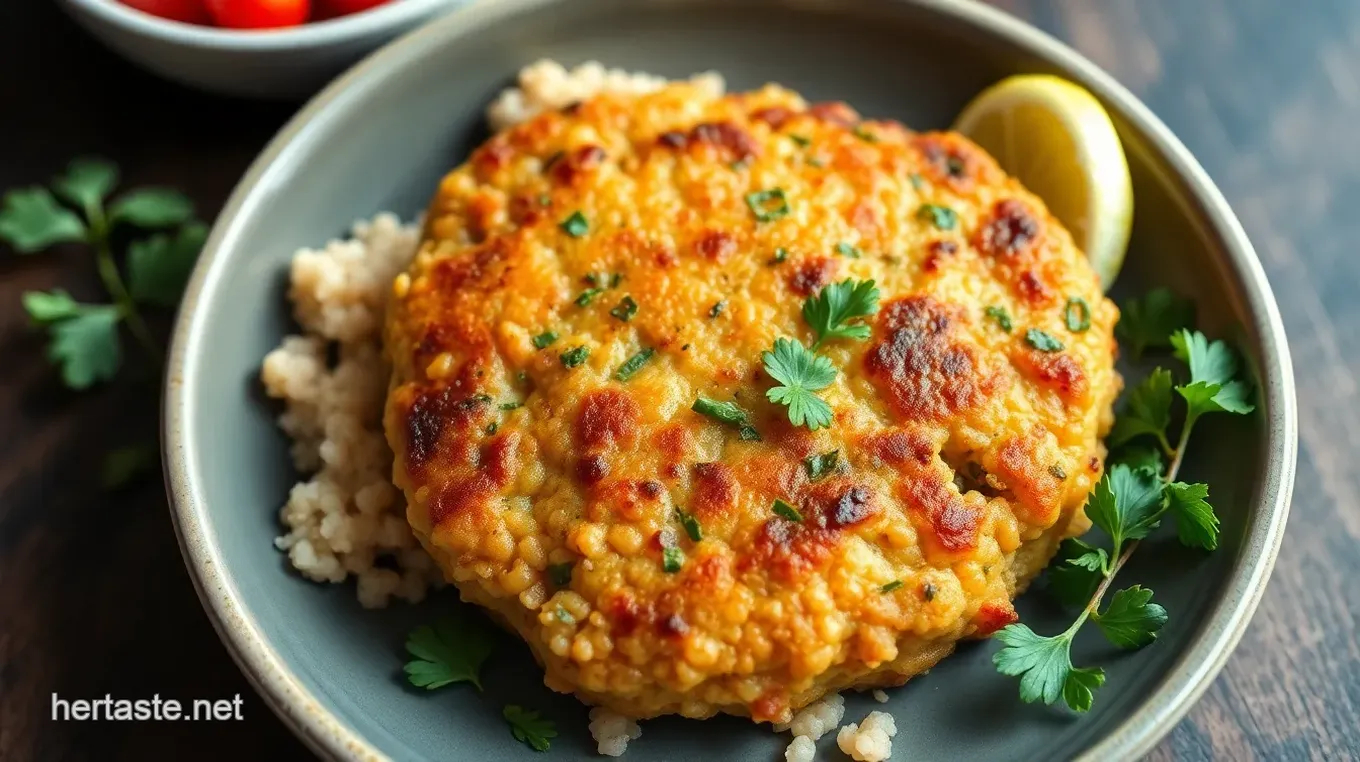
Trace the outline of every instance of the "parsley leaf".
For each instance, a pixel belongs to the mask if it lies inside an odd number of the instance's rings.
[[[879,589],[880,593],[884,594],[892,592],[903,587],[903,582],[899,579],[883,584]]]
[[[1164,287],[1150,291],[1142,297],[1129,299],[1121,306],[1121,314],[1115,333],[1129,349],[1132,358],[1138,360],[1146,348],[1160,348],[1169,346],[1172,333],[1193,323],[1194,306],[1191,300],[1180,298]]]
[[[662,561],[663,571],[670,574],[679,572],[685,561],[685,556],[682,550],[678,547],[667,547],[662,549]]]
[[[817,481],[834,472],[838,464],[839,458],[839,450],[833,450],[826,453],[810,455],[802,461],[810,482]]]
[[[1070,332],[1083,332],[1089,329],[1091,325],[1091,312],[1089,304],[1082,297],[1071,297],[1067,300],[1064,310],[1064,322]]]
[[[680,522],[688,535],[693,542],[700,542],[703,538],[702,526],[698,520],[694,515],[677,508],[676,513],[677,518]]]
[[[651,348],[644,348],[627,359],[616,371],[614,375],[615,379],[619,381],[628,381],[642,369],[652,357],[655,353],[655,349]]]
[[[1048,353],[1061,351],[1065,346],[1055,337],[1040,329],[1032,328],[1027,330],[1025,336],[1025,340],[1029,345],[1037,350]]]
[[[132,191],[117,199],[110,208],[109,217],[112,223],[124,222],[143,228],[157,228],[177,225],[188,221],[193,215],[194,208],[192,202],[180,192],[162,188],[147,188]]]
[[[797,523],[802,521],[803,517],[796,507],[789,503],[781,499],[775,499],[773,503],[772,510],[776,515],[789,521]]]
[[[99,208],[103,201],[117,184],[118,176],[117,166],[106,160],[95,157],[76,158],[69,163],[65,174],[53,180],[52,186],[60,196],[88,213],[92,210]]]
[[[503,710],[503,716],[509,725],[514,738],[538,752],[547,752],[550,747],[550,740],[558,735],[553,722],[542,719],[540,712],[527,710],[517,705],[506,705]]]
[[[579,346],[562,353],[559,357],[561,364],[566,368],[573,368],[582,364],[587,358],[589,354],[589,348],[585,346]]]
[[[1170,371],[1158,367],[1131,392],[1124,409],[1117,419],[1108,439],[1111,445],[1120,445],[1141,435],[1153,435],[1166,451],[1171,449],[1165,432],[1170,422],[1172,395],[1172,377]]]
[[[1012,331],[1013,325],[1010,317],[1007,311],[1004,307],[996,306],[989,306],[984,309],[984,314],[988,317],[992,318],[1003,332],[1008,333]]]
[[[805,301],[802,309],[804,319],[817,335],[817,340],[813,346],[814,350],[826,341],[842,338],[867,339],[872,331],[868,325],[849,321],[870,316],[878,311],[880,294],[874,280],[858,281],[847,279],[842,282],[828,285],[815,295]]]
[[[600,287],[592,287],[581,292],[574,301],[575,305],[585,307],[592,303],[595,297],[604,292],[606,288]]]
[[[929,222],[936,228],[940,230],[952,230],[958,225],[958,214],[952,209],[945,206],[933,204],[923,204],[917,210],[917,219]]]
[[[559,223],[559,228],[573,238],[578,238],[584,236],[589,230],[589,223],[583,214],[579,211],[574,211],[571,215]]]
[[[636,314],[639,308],[637,302],[629,295],[625,295],[615,307],[610,310],[610,315],[624,322],[630,321]]]
[[[4,205],[0,209],[0,240],[8,242],[20,254],[35,253],[55,244],[85,240],[87,232],[84,222],[73,212],[59,205],[48,190],[38,187],[11,191],[4,198]]]
[[[538,349],[543,349],[554,343],[558,338],[558,333],[549,330],[534,336],[532,340],[533,345]]]
[[[814,392],[830,387],[838,372],[827,358],[812,353],[797,341],[781,338],[776,340],[773,350],[763,353],[762,358],[765,372],[781,384],[766,391],[770,401],[787,406],[789,420],[796,426],[804,426],[813,431],[830,426],[833,416],[831,407]]]
[[[1070,651],[1071,635],[1066,633],[1051,637],[1039,636],[1024,624],[1010,624],[995,635],[1005,646],[992,657],[997,670],[1003,674],[1021,677],[1020,688],[1021,699],[1027,703],[1038,701],[1051,705],[1062,699],[1075,712],[1089,711],[1093,698],[1093,691],[1104,683],[1104,672],[1099,668],[1076,668],[1071,664]]]
[[[22,304],[26,312],[35,324],[44,325],[74,317],[81,313],[82,307],[65,290],[56,289],[49,292],[26,291],[22,295]]]
[[[1239,366],[1236,353],[1222,340],[1210,341],[1199,331],[1181,330],[1170,336],[1175,355],[1189,365],[1191,373],[1191,384],[1176,387],[1177,392],[1187,401],[1188,407],[1185,426],[1190,426],[1202,414],[1214,412],[1245,414],[1255,409],[1249,401],[1250,388],[1245,382],[1235,379]]]
[[[181,227],[174,237],[162,233],[134,242],[129,245],[127,263],[130,293],[135,301],[171,309],[177,304],[208,233],[207,227],[200,223],[190,223]]]
[[[1099,628],[1112,643],[1122,648],[1131,649],[1142,647],[1152,642],[1168,619],[1166,609],[1156,603],[1150,603],[1152,591],[1137,585],[1114,593],[1104,613],[1091,615]]]
[[[850,243],[842,241],[836,244],[835,249],[836,253],[841,256],[852,259],[860,259],[862,255],[861,250]]]
[[[1050,593],[1061,602],[1070,606],[1085,606],[1101,580],[1103,570],[1108,562],[1108,556],[1103,549],[1094,547],[1076,538],[1068,538],[1061,543],[1057,557],[1047,570],[1047,583]]]
[[[781,188],[766,189],[746,194],[744,198],[746,204],[758,222],[769,222],[784,218],[791,211],[784,192]]]
[[[479,674],[482,665],[491,653],[494,642],[493,637],[483,626],[452,620],[444,620],[433,626],[420,626],[410,633],[405,645],[406,650],[415,658],[406,663],[404,670],[411,685],[431,690],[458,682],[469,682],[482,691]]]
[[[761,441],[760,435],[750,423],[749,414],[734,402],[720,402],[700,396],[696,399],[691,408],[695,412],[718,421],[737,427],[739,431],[740,438],[744,441]]]
[[[1135,470],[1123,464],[1117,464],[1106,473],[1089,496],[1085,511],[1095,524],[1113,538],[1113,555],[1117,556],[1124,542],[1143,538],[1158,525],[1162,506],[1162,485],[1159,477],[1144,470]]]
[[[1162,451],[1148,446],[1134,445],[1120,449],[1114,458],[1110,459],[1110,465],[1123,464],[1135,470],[1144,470],[1160,477],[1165,467]]]
[[[1175,518],[1179,540],[1183,545],[1211,550],[1217,549],[1219,534],[1219,521],[1213,509],[1207,502],[1208,492],[1208,485],[1203,483],[1188,484],[1181,482],[1174,482],[1166,486],[1169,500],[1169,510]]]
[[[79,314],[52,324],[50,330],[51,340],[47,350],[49,359],[60,366],[64,382],[73,389],[85,389],[99,381],[111,379],[120,367],[122,358],[117,325],[123,319],[119,309],[112,305],[82,305]]]

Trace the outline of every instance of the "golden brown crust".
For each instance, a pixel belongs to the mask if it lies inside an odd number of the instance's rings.
[[[648,96],[597,96],[573,109],[545,114],[494,137],[444,179],[429,211],[421,253],[395,288],[386,339],[394,370],[385,423],[415,532],[467,598],[494,610],[529,642],[553,686],[630,715],[735,713],[776,721],[830,689],[899,684],[944,656],[959,638],[988,634],[1015,618],[1009,599],[1047,562],[1060,538],[1085,520],[1078,509],[1099,474],[1118,378],[1113,368],[1115,310],[1063,227],[981,150],[953,133],[918,135],[893,122],[864,122],[845,104],[809,105],[778,87],[721,98],[679,83]],[[809,433],[768,402],[760,355],[779,337],[812,338],[800,312],[804,298],[843,278],[876,279],[883,298],[868,341],[831,341],[821,350],[841,372],[822,395],[835,411],[831,428]],[[756,442],[689,409],[697,396],[740,401],[763,439]],[[1090,329],[1069,332],[1061,310],[1071,296],[1090,305]],[[802,460],[836,449],[841,467],[813,483]],[[1047,353],[1025,343],[1027,329],[1042,329],[1065,346]],[[613,375],[631,356],[650,349],[651,358],[625,382]],[[776,497],[797,506],[804,520],[793,523],[770,510]],[[983,311],[1003,307],[1014,326],[1008,334]],[[948,207],[957,219],[940,220],[924,204]]]

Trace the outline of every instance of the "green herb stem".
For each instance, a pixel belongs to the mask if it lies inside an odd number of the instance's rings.
[[[114,299],[120,314],[128,325],[130,331],[154,362],[159,363],[162,359],[159,347],[137,308],[114,261],[109,239],[109,229],[102,209],[97,206],[86,208],[89,220],[90,241],[95,250],[98,271],[105,288]]]

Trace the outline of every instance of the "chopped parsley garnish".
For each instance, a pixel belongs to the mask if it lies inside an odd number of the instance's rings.
[[[560,360],[564,367],[571,368],[577,367],[585,361],[589,354],[589,349],[584,346],[579,346],[560,354]]]
[[[575,211],[568,217],[560,223],[559,227],[566,233],[572,237],[577,238],[584,236],[589,230],[589,223],[583,214],[579,211]]]
[[[783,247],[777,247],[772,258],[769,262],[771,265],[784,263],[787,260],[789,253],[787,249]]]
[[[936,593],[936,587],[930,582],[925,582],[922,588],[922,597],[927,602],[931,602],[934,600]]]
[[[572,561],[549,565],[547,569],[550,578],[554,585],[560,587],[564,587],[570,584],[572,579],[573,564]]]
[[[631,296],[625,295],[615,307],[610,310],[610,315],[624,322],[630,321],[636,314],[638,310],[638,304]]]
[[[1121,304],[1121,315],[1116,327],[1116,333],[1123,343],[1127,344],[1132,358],[1138,360],[1146,348],[1165,348],[1171,346],[1170,337],[1179,329],[1190,327],[1193,321],[1194,311],[1193,302],[1177,296],[1167,289],[1158,287],[1140,298],[1132,298]]]
[[[575,624],[575,618],[568,612],[559,606],[555,609],[554,614],[555,618],[560,622],[564,624]]]
[[[678,547],[667,547],[662,549],[662,564],[663,570],[667,573],[678,573],[685,562],[685,556],[682,550]]]
[[[486,426],[485,431],[487,435],[494,435],[498,431],[499,425],[497,422],[491,422]]]
[[[909,176],[909,181],[915,190],[921,190],[924,186],[924,178],[918,173],[911,173]]]
[[[965,173],[966,169],[966,165],[963,159],[957,156],[950,156],[946,161],[946,169],[948,174],[952,177],[962,177]]]
[[[839,450],[833,450],[826,453],[811,455],[803,460],[804,467],[810,481],[817,481],[834,472],[838,464],[839,458]]]
[[[770,222],[787,216],[790,211],[783,189],[778,188],[749,192],[745,197],[745,202],[759,222]]]
[[[1061,342],[1050,334],[1040,329],[1031,328],[1026,331],[1025,338],[1026,342],[1032,347],[1043,352],[1057,352],[1062,350],[1064,346]]]
[[[538,202],[540,206],[547,206],[551,205],[551,195],[546,193],[538,195]]]
[[[587,289],[580,294],[574,301],[575,305],[584,307],[589,305],[597,296],[605,290],[603,287],[593,287]]]
[[[869,325],[853,321],[875,314],[879,307],[879,291],[874,280],[858,281],[848,279],[841,282],[828,285],[814,296],[806,300],[802,310],[804,319],[817,335],[817,339],[813,346],[814,351],[827,341],[843,338],[867,339],[871,332]]]
[[[803,517],[796,507],[781,499],[774,499],[772,511],[778,516],[792,522],[801,522]]]
[[[894,591],[903,587],[903,582],[900,580],[894,580],[885,584],[880,587],[880,592],[885,594]]]
[[[942,230],[952,230],[958,225],[958,217],[956,212],[949,207],[933,204],[923,204],[918,210],[917,215],[918,219],[929,222],[936,228]]]
[[[808,158],[807,161],[808,165],[817,168],[823,168],[826,164],[820,159],[814,157],[812,158]]]
[[[696,517],[689,513],[678,509],[676,513],[678,519],[692,541],[697,542],[701,541],[703,537],[702,528]]]
[[[628,381],[642,369],[655,353],[654,348],[644,348],[627,359],[616,371],[614,376],[617,381]]]
[[[500,410],[505,411],[511,411],[522,407],[523,403],[516,401],[506,402],[499,405]]]
[[[813,353],[796,340],[780,338],[775,341],[773,351],[763,352],[762,359],[765,372],[781,384],[766,391],[769,401],[786,406],[789,419],[795,426],[805,426],[812,431],[831,426],[834,411],[815,393],[832,385],[838,372],[827,358]]]
[[[852,130],[852,134],[859,139],[869,143],[876,143],[880,139],[875,135],[868,131],[862,126],[857,126]]]
[[[760,435],[750,423],[749,414],[733,402],[720,402],[700,396],[694,402],[691,409],[695,412],[718,421],[738,428],[740,438],[745,441],[761,441]]]
[[[593,287],[598,287],[601,283],[601,275],[597,273],[587,273],[583,278],[584,282]]]
[[[1076,332],[1083,332],[1089,329],[1091,325],[1091,311],[1087,302],[1082,297],[1072,297],[1067,300],[1064,310],[1064,320],[1069,331]]]
[[[552,331],[546,331],[533,337],[533,344],[538,349],[543,349],[553,344],[559,337],[557,333]]]
[[[998,306],[987,306],[984,311],[985,315],[993,319],[1001,330],[1006,333],[1010,333],[1013,328],[1011,319],[1005,308]]]
[[[861,258],[862,254],[861,250],[847,242],[840,242],[835,247],[836,254],[852,259],[857,259]]]
[[[517,705],[506,705],[503,710],[503,718],[509,723],[513,737],[538,752],[547,752],[550,748],[550,740],[558,735],[553,722],[542,719],[539,712],[527,710]]]
[[[611,276],[609,283],[610,288],[617,288],[621,283],[624,277],[622,273],[616,273]]]
[[[459,620],[442,620],[434,626],[421,626],[412,631],[406,640],[405,649],[413,658],[405,664],[404,671],[409,682],[417,687],[433,690],[458,682],[469,682],[481,691],[480,669],[492,651],[494,639],[485,628]]]
[[[811,140],[806,137],[794,134],[790,134],[788,137],[797,145],[805,148],[811,145]]]
[[[726,308],[727,304],[726,300],[720,300],[713,305],[708,312],[708,316],[711,318],[716,318],[720,316]]]

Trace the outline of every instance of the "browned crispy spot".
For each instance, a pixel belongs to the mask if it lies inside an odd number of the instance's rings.
[[[650,607],[638,601],[634,595],[627,591],[618,591],[606,598],[603,608],[605,614],[611,622],[611,632],[615,637],[631,635],[638,627],[643,622],[651,619],[652,612]]]
[[[1089,382],[1082,366],[1067,353],[1052,353],[1026,348],[1013,352],[1013,357],[1022,368],[1038,382],[1056,391],[1067,402],[1076,402],[1085,399],[1089,392]]]
[[[584,145],[568,153],[552,164],[550,172],[553,178],[558,184],[569,185],[574,183],[601,165],[606,157],[605,151],[600,147],[592,145]]]
[[[484,508],[489,499],[508,484],[518,469],[519,463],[518,453],[519,433],[509,432],[493,439],[481,448],[465,447],[472,455],[471,462],[451,463],[446,475],[447,481],[439,487],[430,503],[430,520],[437,526],[449,521],[461,521],[476,525],[478,512]]]
[[[990,601],[982,603],[974,619],[975,631],[972,637],[981,638],[988,637],[1006,626],[1019,621],[1019,617],[1010,601],[1009,600]]]
[[[943,183],[957,191],[967,191],[974,185],[979,173],[979,161],[972,146],[955,135],[946,133],[929,133],[915,137],[914,143],[925,160],[926,173],[933,181]]]
[[[543,208],[538,199],[536,194],[526,193],[518,193],[511,197],[508,209],[509,218],[515,225],[522,226],[532,224],[541,218]]]
[[[490,232],[494,229],[497,217],[502,209],[503,203],[498,196],[487,193],[476,193],[469,200],[464,215],[466,220],[468,235],[473,242],[480,242],[485,240]]]
[[[674,149],[679,149],[684,148],[687,143],[687,138],[684,133],[677,131],[667,131],[658,136],[658,144],[664,147]]]
[[[990,215],[977,232],[975,245],[983,254],[1000,259],[1012,258],[1031,251],[1042,233],[1041,223],[1023,202],[1016,199],[1006,199],[995,203]]]
[[[697,463],[694,467],[694,494],[692,500],[692,512],[701,519],[719,517],[727,515],[736,508],[738,497],[738,485],[731,468],[724,463]]]
[[[487,288],[496,284],[504,271],[509,252],[507,241],[502,237],[497,237],[457,256],[440,259],[431,267],[430,276],[432,287],[441,294],[450,294],[473,287]]]
[[[758,155],[759,146],[749,133],[741,127],[728,121],[704,123],[696,125],[686,137],[685,147],[690,148],[698,146],[712,147],[721,150],[729,161],[747,160]]]
[[[638,483],[637,487],[639,494],[650,500],[654,500],[660,497],[664,491],[664,486],[659,482],[652,480],[649,480]]]
[[[844,102],[822,102],[811,105],[807,111],[809,115],[821,121],[845,127],[852,127],[860,121],[860,116],[854,109]]]
[[[909,506],[911,515],[922,536],[922,540],[927,542],[931,540],[946,552],[955,553],[972,549],[976,545],[980,518],[977,513],[966,505],[961,496],[949,488],[938,474],[927,472],[919,477],[902,482],[900,487]]]
[[[737,250],[737,244],[735,238],[731,235],[725,232],[713,230],[708,230],[700,237],[696,245],[697,251],[706,259],[716,262],[723,262]]]
[[[1019,504],[1017,514],[1032,524],[1046,525],[1052,522],[1060,508],[1063,480],[1058,478],[1051,468],[1051,463],[1041,461],[1039,454],[1040,441],[1036,434],[1008,439],[997,452],[995,470]]]
[[[640,410],[638,404],[629,393],[619,389],[606,388],[590,392],[581,403],[575,422],[575,433],[577,442],[587,449],[606,448],[629,441],[637,435]]]
[[[793,112],[784,107],[776,106],[760,108],[751,113],[751,118],[769,124],[772,129],[778,130],[793,116]]]
[[[750,707],[752,720],[756,722],[779,722],[785,720],[789,710],[787,692],[777,687],[772,687],[753,702]]]
[[[577,479],[583,483],[589,485],[598,484],[609,475],[610,471],[609,463],[604,456],[598,453],[593,453],[584,456],[578,460],[575,471]]]
[[[927,465],[935,455],[931,442],[921,435],[913,431],[894,431],[867,437],[864,443],[865,450],[877,461],[894,465],[913,463],[917,465]]]
[[[406,423],[405,464],[408,469],[414,471],[421,469],[433,459],[444,431],[451,426],[454,432],[466,432],[484,426],[484,421],[489,420],[490,404],[484,397],[460,396],[457,390],[446,387],[441,389],[422,389],[416,393],[405,414]]]
[[[866,237],[872,237],[877,235],[881,223],[873,205],[866,201],[859,201],[851,207],[848,217],[850,224]]]
[[[742,557],[739,568],[742,573],[760,569],[786,584],[794,582],[820,569],[829,561],[831,554],[839,539],[839,533],[804,522],[795,523],[775,516],[767,520],[757,535],[750,552]]]
[[[515,155],[516,151],[509,143],[506,137],[502,135],[492,139],[475,151],[470,159],[471,166],[478,180],[484,183],[490,182],[496,172],[508,165]]]
[[[1041,275],[1032,269],[1026,269],[1020,275],[1016,282],[1016,288],[1021,297],[1032,304],[1037,305],[1053,301],[1055,294]]]
[[[840,264],[838,260],[826,257],[820,257],[802,260],[790,273],[788,277],[788,283],[791,290],[802,296],[810,296],[834,280],[839,270]]]
[[[922,265],[924,271],[933,273],[939,270],[942,262],[953,256],[958,251],[958,246],[954,241],[944,240],[937,240],[931,242],[927,247],[927,255]]]
[[[913,420],[938,420],[979,404],[991,386],[990,378],[985,378],[971,347],[951,341],[951,325],[963,318],[963,312],[956,306],[940,302],[929,296],[919,295],[904,298],[891,303],[881,310],[876,331],[877,341],[865,356],[865,367],[879,391],[886,396],[899,413]]]

